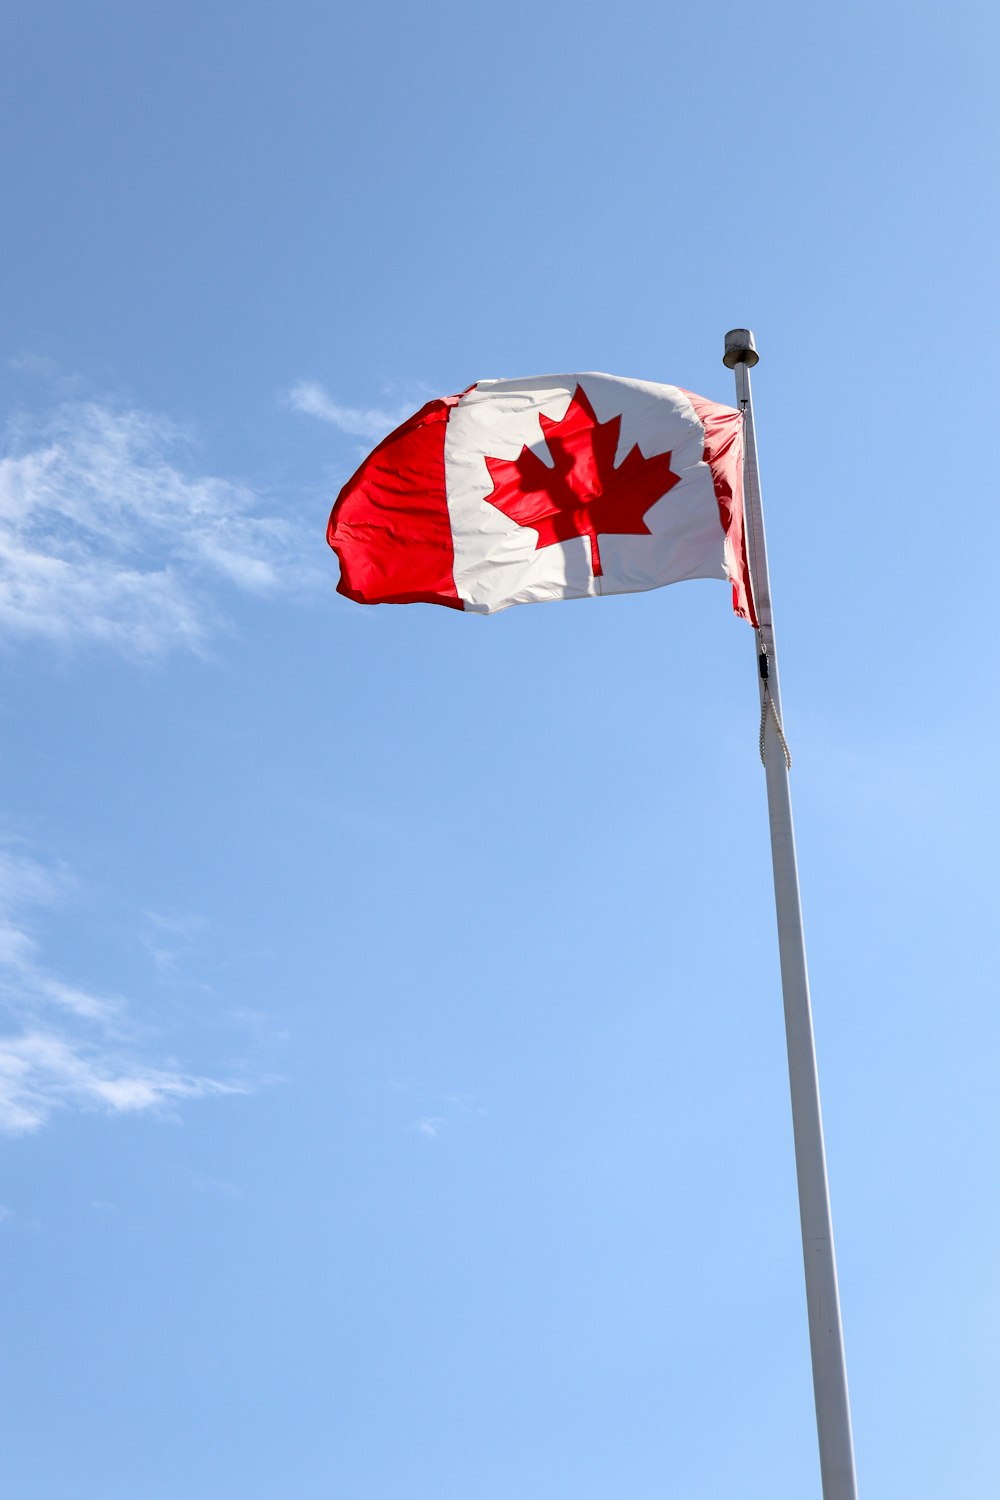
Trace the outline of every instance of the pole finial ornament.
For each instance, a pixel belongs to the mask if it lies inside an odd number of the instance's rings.
[[[739,363],[745,363],[749,368],[757,364],[759,357],[756,350],[753,332],[748,329],[731,329],[725,336],[723,362],[727,368],[733,369]]]

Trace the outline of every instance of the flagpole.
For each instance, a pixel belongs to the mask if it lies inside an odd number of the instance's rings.
[[[745,498],[748,554],[758,623],[758,674],[761,705],[761,750],[765,768],[800,1216],[823,1500],[857,1500],[855,1465],[820,1102],[792,816],[787,748],[784,739],[749,369],[758,362],[752,331],[736,328],[725,335],[724,364],[734,371],[738,406],[745,414]]]

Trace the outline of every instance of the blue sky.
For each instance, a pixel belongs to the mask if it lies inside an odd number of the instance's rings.
[[[547,1500],[557,1495],[795,1500],[819,1493],[751,637],[715,583],[481,618],[425,607],[363,609],[339,598],[323,531],[332,496],[377,437],[423,400],[489,377],[596,368],[733,399],[720,351],[727,327],[753,326],[762,355],[755,390],[861,1490],[866,1497],[987,1495],[997,1490],[997,1320],[996,693],[991,506],[995,417],[996,19],[991,7],[507,3],[503,7],[18,2],[4,16],[3,455],[0,479],[0,1243],[5,1271],[2,1480],[17,1500],[348,1500]]]

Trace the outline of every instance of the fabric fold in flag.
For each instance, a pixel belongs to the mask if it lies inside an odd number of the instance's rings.
[[[434,603],[489,614],[514,604],[642,591],[690,578],[729,579],[736,612],[756,625],[744,532],[743,485],[743,419],[741,413],[676,387],[594,373],[480,381],[461,394],[431,401],[381,442],[340,492],[330,518],[327,537],[341,564],[340,592],[359,603]]]

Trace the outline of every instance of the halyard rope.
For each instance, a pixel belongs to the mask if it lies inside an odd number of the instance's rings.
[[[786,764],[786,768],[790,770],[792,762],[790,751],[785,738],[775,704],[765,683],[762,697],[759,742],[760,755],[761,763],[766,765],[765,752],[765,734],[768,711],[770,709]]]
[[[780,744],[785,758],[786,768],[790,770],[792,761],[790,751],[785,738],[776,705],[769,691],[769,661],[767,649],[762,632],[758,630],[759,655],[758,660],[762,691],[761,702],[761,714],[759,736],[759,747],[761,763],[766,766],[765,747],[765,736],[768,712],[772,715]]]

